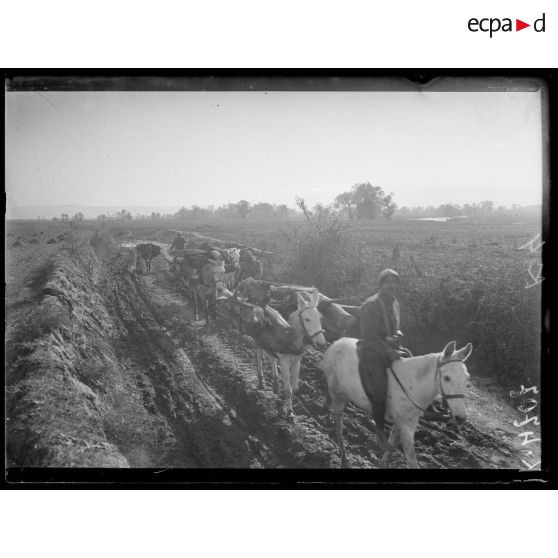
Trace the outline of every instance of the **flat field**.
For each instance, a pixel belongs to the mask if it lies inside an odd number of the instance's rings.
[[[408,221],[349,223],[341,228],[339,245],[315,235],[305,221],[223,222],[136,221],[112,223],[85,222],[76,227],[50,222],[10,222],[6,231],[6,329],[8,410],[8,457],[12,465],[103,467],[305,467],[332,468],[340,464],[317,351],[308,350],[303,360],[300,392],[294,399],[295,421],[289,422],[279,414],[279,398],[270,388],[258,390],[252,344],[231,334],[226,323],[218,322],[208,328],[194,319],[186,288],[172,280],[163,257],[154,260],[151,274],[131,273],[134,243],[152,240],[168,246],[177,230],[188,231],[273,252],[274,256],[264,260],[265,279],[313,284],[332,297],[348,296],[360,301],[373,292],[377,275],[383,267],[393,267],[401,273],[402,326],[408,347],[416,354],[440,351],[448,341],[473,342],[473,355],[467,364],[473,380],[467,401],[469,420],[461,429],[450,422],[421,422],[416,438],[419,463],[426,468],[520,468],[525,457],[514,421],[524,419],[509,391],[539,380],[540,285],[529,287],[541,253],[519,248],[540,232],[540,222],[510,217],[442,222]],[[346,438],[351,466],[377,469],[380,457],[370,416],[352,407],[347,413]],[[404,457],[397,451],[393,466],[405,467]],[[535,442],[528,447],[536,454],[541,445]]]

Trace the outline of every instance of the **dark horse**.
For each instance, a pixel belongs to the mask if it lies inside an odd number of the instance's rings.
[[[161,254],[161,247],[155,244],[151,243],[141,243],[135,246],[136,256],[136,270],[139,270],[139,263],[141,258],[145,262],[146,272],[149,273],[151,272],[151,260]]]

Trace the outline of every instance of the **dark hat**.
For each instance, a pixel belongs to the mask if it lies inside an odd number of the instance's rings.
[[[400,278],[400,276],[395,270],[387,268],[389,269],[385,269],[379,274],[378,279],[378,284],[381,285],[385,279],[389,277],[393,277],[397,279],[399,282]]]
[[[255,260],[255,258],[251,251],[247,249],[246,249],[241,252],[240,259],[244,261],[251,261]]]

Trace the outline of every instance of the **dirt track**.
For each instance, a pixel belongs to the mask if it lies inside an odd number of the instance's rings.
[[[170,451],[157,462],[156,466],[177,467],[308,467],[319,468],[340,467],[340,462],[326,399],[326,389],[319,366],[320,354],[310,349],[303,359],[300,393],[294,397],[295,420],[287,421],[279,414],[279,399],[271,390],[269,376],[266,390],[257,390],[254,349],[243,339],[238,339],[228,332],[226,323],[218,322],[210,328],[194,320],[184,286],[171,281],[163,258],[154,259],[151,275],[130,274],[131,252],[123,248],[124,256],[107,277],[110,307],[123,326],[121,338],[117,342],[120,355],[134,363],[135,367],[143,371],[144,395],[168,424],[175,440]],[[495,404],[480,385],[475,385],[470,421],[460,429],[452,423],[421,423],[416,435],[418,461],[423,468],[518,468],[520,459],[511,431],[502,424],[496,425],[483,420],[484,410]],[[378,468],[381,454],[375,442],[373,425],[369,416],[354,407],[347,411],[345,427],[348,454],[351,467]],[[402,453],[395,452],[392,467],[406,467]]]

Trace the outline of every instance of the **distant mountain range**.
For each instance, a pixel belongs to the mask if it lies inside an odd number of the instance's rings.
[[[61,213],[66,213],[71,217],[79,212],[83,213],[84,217],[88,219],[96,218],[99,214],[113,214],[124,209],[128,210],[135,218],[136,214],[149,215],[153,212],[164,214],[175,214],[180,208],[180,206],[155,207],[151,206],[89,206],[67,205],[31,205],[22,207],[6,206],[6,219],[35,219],[39,216],[42,218],[51,219],[54,217],[60,217]]]

